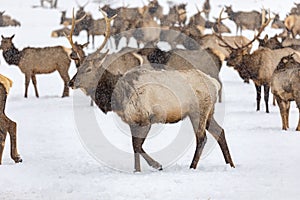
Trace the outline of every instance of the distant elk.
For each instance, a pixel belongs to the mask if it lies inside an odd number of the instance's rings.
[[[257,98],[256,96],[257,107],[256,111],[260,111],[261,89],[262,85],[264,88],[264,97],[266,108],[266,112],[269,113],[269,108],[268,104],[269,98],[269,92],[271,80],[272,75],[275,69],[281,58],[290,54],[296,51],[290,48],[284,48],[280,49],[272,50],[268,48],[260,48],[255,51],[251,54],[246,52],[246,47],[254,42],[260,35],[264,29],[272,19],[269,17],[268,21],[263,24],[260,29],[258,34],[247,44],[243,46],[239,47],[234,47],[223,41],[223,42],[227,48],[228,46],[231,50],[230,56],[226,60],[228,66],[232,66],[236,70],[237,70],[241,78],[246,82],[253,80],[256,90]],[[222,36],[218,38],[222,40]]]
[[[66,11],[61,11],[61,15],[60,24],[65,25],[63,26],[67,26],[71,24],[72,20],[72,18],[70,18],[66,17]]]
[[[56,10],[57,6],[58,0],[40,0],[41,6],[41,7],[45,7],[44,2],[47,2],[50,6],[50,8],[55,8]]]
[[[290,33],[294,39],[298,34],[299,36],[300,32],[300,16],[298,15],[293,14],[288,16],[287,16],[284,22],[286,28],[288,32],[288,36],[290,36]]]
[[[278,13],[272,13],[274,14],[274,18],[271,24],[271,27],[275,29],[285,29],[284,21],[279,19],[281,18],[280,17]]]
[[[259,30],[259,29],[261,26],[263,19],[264,21],[266,20],[261,18],[263,18],[262,14],[257,11],[245,12],[240,11],[236,12],[234,12],[231,5],[230,6],[226,6],[225,12],[227,13],[230,20],[234,21],[234,22],[236,25],[236,35],[240,29],[240,34],[242,34],[242,30],[244,29],[251,30]]]
[[[3,51],[3,56],[6,62],[10,65],[15,65],[20,68],[21,72],[25,74],[25,92],[24,97],[27,98],[28,96],[28,87],[31,79],[34,86],[36,97],[39,97],[37,86],[36,74],[46,74],[58,71],[60,75],[64,82],[64,89],[62,97],[70,96],[69,95],[68,81],[70,80],[68,72],[70,65],[71,61],[69,57],[71,50],[62,46],[47,47],[41,48],[37,48],[27,47],[22,50],[18,50],[14,45],[12,41],[14,35],[10,37],[2,37],[0,49]]]
[[[144,158],[149,165],[156,169],[161,170],[162,165],[149,156],[145,151],[142,146],[152,125],[156,123],[175,123],[187,117],[191,119],[196,139],[196,148],[193,160],[190,167],[195,169],[199,160],[207,139],[205,130],[208,130],[216,139],[221,149],[226,162],[232,167],[234,166],[227,144],[223,128],[218,125],[213,116],[219,85],[217,81],[200,71],[195,69],[179,70],[156,70],[146,67],[138,67],[129,71],[122,75],[117,72],[111,71],[110,66],[105,63],[108,56],[108,51],[102,55],[100,52],[108,39],[110,31],[110,21],[104,13],[107,23],[104,43],[93,53],[86,57],[78,69],[77,73],[71,80],[69,85],[74,89],[80,89],[93,98],[100,109],[105,113],[112,111],[119,115],[122,120],[129,125],[132,136],[132,143],[134,154],[134,167],[135,171],[141,171],[140,162],[140,155]],[[169,87],[163,87],[161,81],[168,84]],[[130,66],[118,65],[121,67],[128,67]],[[176,92],[176,97],[171,91]]]
[[[21,23],[20,22],[16,20],[11,18],[10,16],[6,15],[4,15],[5,11],[1,11],[3,12],[0,12],[0,27],[13,26],[21,26]]]
[[[18,152],[17,147],[17,124],[9,118],[7,116],[5,113],[5,108],[6,104],[7,96],[12,85],[12,81],[6,77],[0,74],[0,166],[2,163],[2,159],[7,133],[9,133],[10,137],[11,153],[11,157],[15,162],[16,163],[22,162],[22,160]]]
[[[205,0],[204,4],[203,5],[202,9],[205,14],[207,20],[209,20],[209,15],[211,8],[209,0]]]
[[[289,127],[289,117],[290,101],[295,101],[297,106],[299,110],[299,121],[297,126],[296,131],[300,131],[300,63],[293,58],[294,54],[290,54],[290,55],[283,57],[276,68],[273,74],[271,81],[271,91],[275,97],[279,107],[282,120],[282,129],[286,131]]]
[[[296,3],[294,2],[295,7],[291,8],[290,13],[291,15],[295,14],[296,15],[300,15],[300,3]]]
[[[57,38],[58,37],[64,37],[66,33],[67,34],[71,33],[70,32],[70,29],[67,27],[63,27],[63,28],[55,30],[51,32],[51,37]]]

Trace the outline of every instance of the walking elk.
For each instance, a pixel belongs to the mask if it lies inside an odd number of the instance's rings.
[[[205,129],[207,130],[217,139],[223,153],[226,163],[229,163],[231,167],[234,167],[228,148],[223,129],[218,125],[213,116],[214,106],[217,96],[217,92],[220,86],[216,80],[210,77],[199,70],[194,69],[180,70],[156,70],[142,67],[138,67],[125,73],[124,75],[110,71],[109,62],[105,64],[108,52],[104,54],[99,54],[107,41],[110,34],[110,23],[111,19],[104,14],[107,24],[106,28],[105,39],[100,48],[94,53],[85,58],[69,85],[74,89],[81,88],[85,93],[93,98],[100,109],[105,113],[113,111],[119,115],[123,121],[127,123],[130,127],[132,138],[136,171],[141,171],[140,164],[140,155],[146,160],[148,164],[156,169],[162,169],[161,165],[147,154],[142,146],[153,123],[175,123],[187,117],[190,117],[196,136],[196,149],[192,163],[190,168],[196,168],[197,164],[206,141]],[[100,81],[95,81],[95,77],[100,77]],[[163,83],[169,84],[163,88]]]

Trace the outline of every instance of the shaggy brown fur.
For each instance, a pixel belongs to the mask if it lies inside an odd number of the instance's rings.
[[[11,37],[2,37],[0,49],[4,50],[3,51],[3,56],[6,61],[9,65],[17,65],[20,69],[25,75],[25,96],[27,99],[28,88],[30,80],[32,80],[35,90],[36,97],[39,97],[38,91],[37,87],[36,74],[44,74],[51,73],[57,70],[64,82],[64,89],[62,97],[69,96],[69,92],[68,83],[70,79],[68,73],[71,61],[68,54],[72,51],[71,50],[60,46],[40,48],[35,48],[27,47],[20,51],[15,47],[12,41],[14,35]]]
[[[273,74],[271,81],[271,90],[275,97],[279,106],[282,120],[282,129],[286,131],[289,127],[289,117],[290,101],[296,101],[296,104],[299,110],[299,121],[296,130],[300,132],[300,63],[295,60],[291,54],[282,58]]]
[[[10,136],[11,146],[11,157],[16,163],[21,162],[22,162],[22,160],[17,150],[17,134],[16,132],[17,128],[17,124],[6,116],[5,112],[5,108],[7,96],[7,91],[3,84],[1,82],[0,84],[0,165],[2,162],[2,158],[6,137],[6,136],[8,132]]]

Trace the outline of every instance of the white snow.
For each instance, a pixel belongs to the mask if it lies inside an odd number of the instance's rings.
[[[236,71],[224,65],[220,74],[224,84],[224,102],[216,106],[225,109],[223,126],[226,132],[227,140],[236,168],[231,168],[225,164],[219,147],[211,140],[196,170],[190,170],[189,166],[194,152],[194,142],[190,147],[175,163],[161,171],[153,170],[143,163],[142,173],[122,172],[108,167],[95,159],[95,155],[90,154],[90,149],[82,143],[82,139],[78,133],[78,121],[74,121],[74,109],[73,105],[77,92],[71,91],[71,98],[60,98],[63,88],[62,81],[57,72],[49,75],[37,75],[40,96],[38,100],[34,95],[33,86],[29,85],[29,99],[23,98],[24,92],[24,76],[16,66],[9,66],[0,55],[0,73],[9,77],[13,80],[14,84],[7,101],[6,111],[8,116],[18,123],[18,147],[24,163],[16,164],[10,159],[10,146],[8,137],[3,157],[3,163],[0,167],[0,199],[102,199],[106,200],[125,199],[162,199],[166,200],[187,199],[299,199],[300,174],[298,165],[300,161],[300,133],[295,131],[298,120],[298,110],[293,102],[290,115],[290,129],[286,131],[281,131],[281,121],[278,107],[270,106],[270,114],[264,113],[265,107],[262,100],[260,112],[256,112],[255,90],[253,84],[243,84]],[[21,22],[21,27],[0,28],[0,34],[6,36],[16,34],[14,40],[16,47],[20,49],[29,46],[38,47],[59,45],[70,46],[65,38],[54,39],[50,37],[51,31],[59,27],[60,10],[68,9],[66,14],[70,17],[72,8],[77,6],[75,0],[58,0],[59,10],[44,9],[31,7],[39,4],[40,0],[1,0],[0,9]],[[118,127],[123,126],[115,114],[104,115],[95,107],[89,107],[88,99],[82,108],[94,113],[98,123],[102,127],[108,140],[121,150],[131,153],[131,138],[120,131]],[[222,6],[232,4],[234,10],[247,10],[268,8],[284,17],[293,5],[293,1],[255,0],[242,1],[238,0],[211,0],[212,10],[211,16],[217,16]],[[145,144],[145,148],[150,152],[154,152],[172,142],[174,137],[172,133],[176,131],[181,124],[171,125],[166,129],[157,125],[156,130],[163,132],[159,135],[152,134]],[[97,17],[101,16],[97,11],[98,5],[91,2],[86,8]],[[194,2],[203,5],[203,0],[199,1],[189,1],[188,8],[189,13],[195,12]],[[86,35],[83,33],[74,40],[81,42],[86,41]],[[127,1],[131,6],[142,5],[141,1]],[[225,21],[235,34],[235,26],[230,20]],[[245,35],[249,38],[253,37],[253,31],[244,31]],[[76,72],[73,62],[69,72],[71,76]],[[122,167],[123,163],[116,158],[110,158]],[[133,157],[128,161],[133,172]],[[271,34],[278,32],[268,28],[267,32]],[[117,5],[122,5],[122,1],[115,1]],[[97,45],[103,38],[97,37]],[[89,135],[89,126],[85,130]],[[84,4],[83,0],[77,2]],[[89,53],[94,50],[89,48]]]

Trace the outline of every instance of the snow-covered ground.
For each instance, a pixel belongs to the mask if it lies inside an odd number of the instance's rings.
[[[32,84],[29,88],[29,99],[23,98],[24,90],[24,76],[16,66],[9,66],[0,55],[0,73],[8,76],[15,82],[8,98],[6,110],[8,116],[18,123],[18,145],[24,163],[16,164],[9,158],[9,138],[7,139],[5,151],[3,157],[3,163],[0,167],[0,199],[125,199],[166,199],[196,199],[299,199],[300,174],[298,165],[300,161],[300,133],[294,131],[298,118],[298,110],[293,102],[291,110],[289,131],[282,131],[279,111],[278,107],[271,106],[269,115],[264,112],[265,108],[263,104],[260,112],[255,112],[255,92],[253,84],[244,84],[235,71],[225,66],[222,68],[221,75],[224,85],[225,101],[217,106],[225,108],[225,112],[223,126],[226,132],[227,139],[236,168],[233,169],[225,165],[220,149],[214,144],[209,145],[196,170],[190,170],[189,166],[194,152],[194,144],[174,163],[162,171],[156,172],[144,164],[142,173],[137,174],[124,172],[112,169],[97,161],[91,153],[89,147],[83,144],[82,131],[78,131],[78,121],[74,120],[75,113],[73,104],[76,100],[76,92],[71,91],[71,98],[60,98],[63,88],[62,81],[57,73],[37,76],[40,99],[35,98]],[[59,24],[60,12],[56,10],[36,8],[31,7],[39,4],[40,0],[1,0],[0,9],[21,22],[22,26],[18,28],[12,27],[0,28],[0,34],[6,36],[16,34],[14,41],[17,48],[23,48],[27,46],[41,47],[46,46],[62,45],[70,46],[65,38],[54,39],[50,37],[51,31],[60,28]],[[212,10],[212,16],[217,16],[222,6],[232,4],[234,10],[259,10],[264,7],[280,13],[282,19],[293,5],[293,1],[255,0],[242,1],[238,0],[211,0]],[[131,152],[131,138],[120,132],[119,127],[120,123],[115,115],[111,114],[107,116],[98,111],[97,107],[89,107],[88,102],[82,107],[90,113],[94,113],[100,126],[104,128],[108,138],[116,147],[125,151]],[[171,142],[154,134],[145,144],[145,149],[154,152]],[[76,7],[75,0],[59,0],[59,10],[66,10],[69,17],[72,7]],[[97,4],[91,3],[85,8],[97,16],[101,16],[97,11]],[[203,1],[189,1],[188,8],[189,13],[195,12],[194,2],[202,6]],[[235,25],[227,19],[226,23],[235,33]],[[71,76],[76,72],[73,62],[69,72]],[[133,5],[142,5],[141,1],[137,0],[128,2]],[[76,41],[85,41],[85,35],[81,34]],[[253,32],[245,31],[246,37],[253,37]],[[275,31],[268,27],[267,32],[274,35]],[[121,6],[124,1],[114,1]],[[89,135],[89,125],[85,132]],[[101,37],[97,37],[96,43],[100,41]],[[118,157],[110,159],[118,161]],[[166,1],[160,1],[164,6]],[[168,140],[173,137],[167,135]],[[119,161],[120,167],[124,163]],[[85,4],[83,0],[78,3]]]

